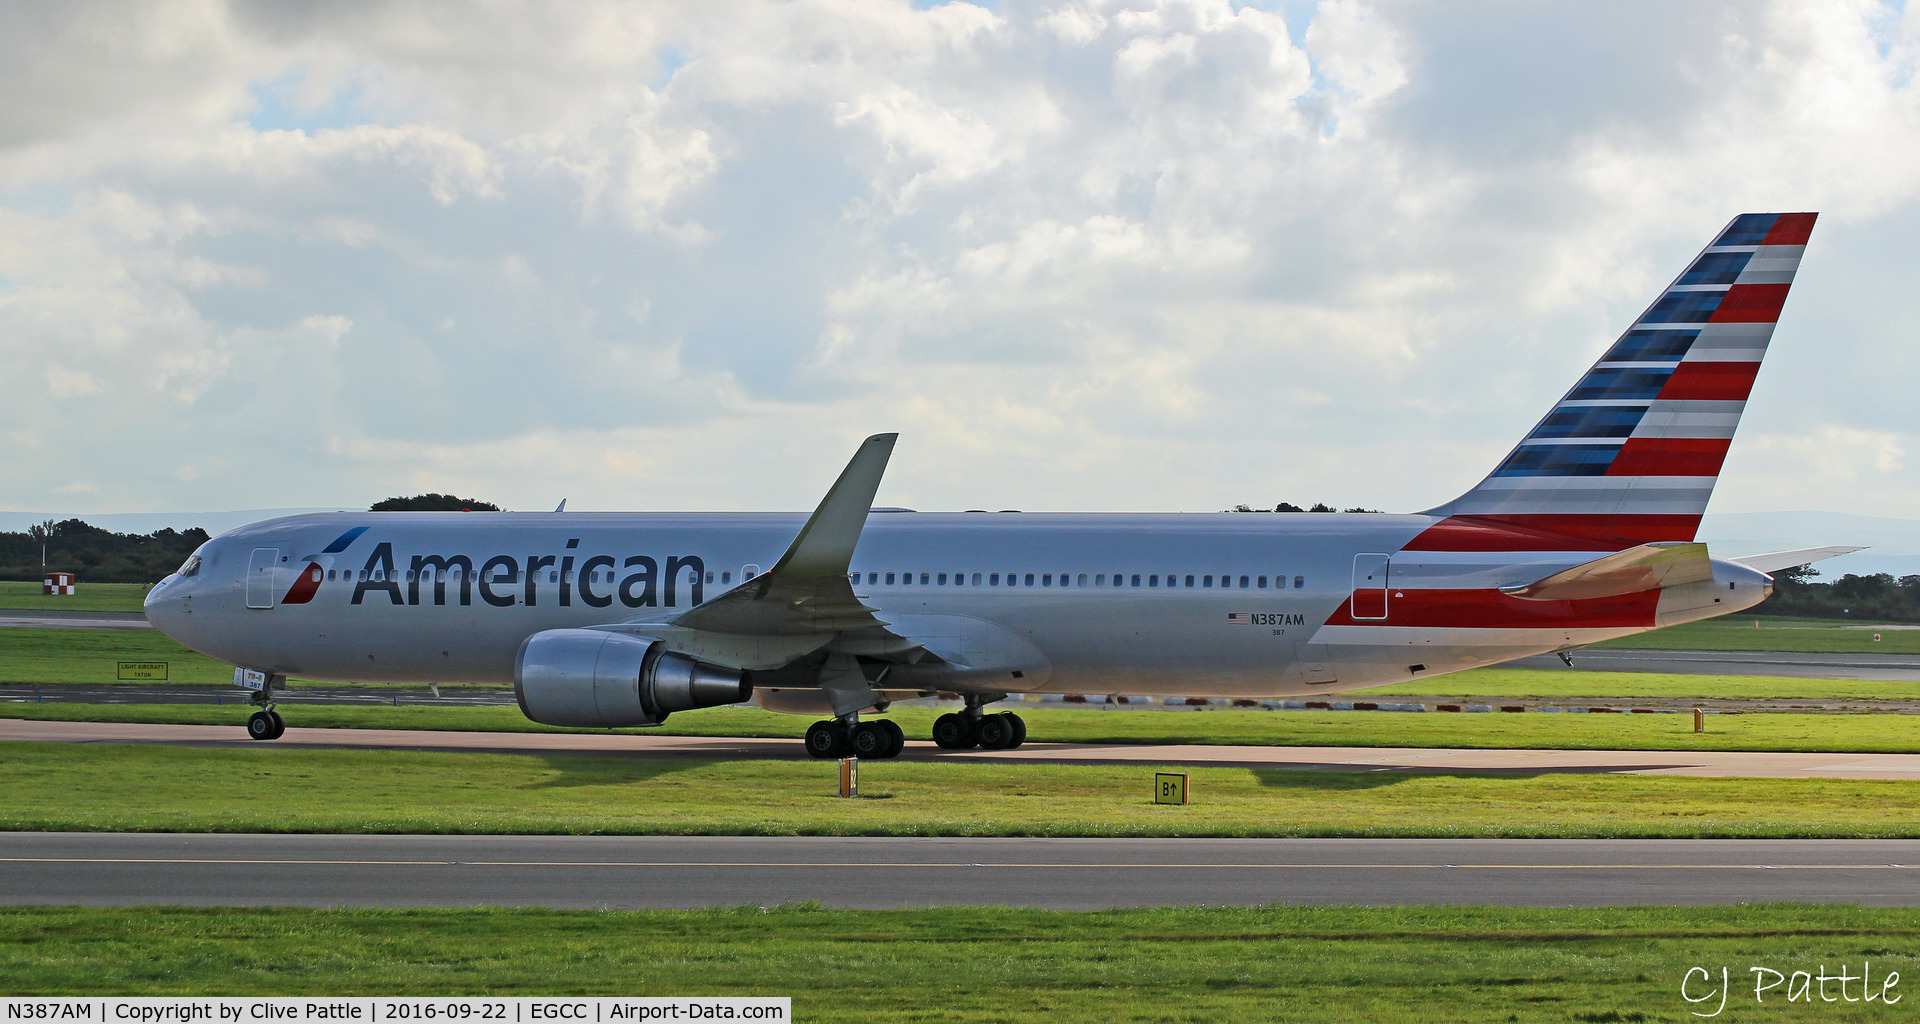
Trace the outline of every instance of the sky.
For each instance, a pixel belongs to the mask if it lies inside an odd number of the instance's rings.
[[[1920,16],[1876,2],[1385,2],[723,0],[553,3],[8,2],[0,44],[0,424],[0,508],[70,513],[365,505],[389,495],[438,490],[533,509],[806,509],[868,433],[901,433],[880,502],[924,509],[1212,510],[1285,501],[1412,511],[1443,503],[1479,480],[1730,217],[1750,210],[1822,213],[1710,512],[1810,509],[1920,519],[1916,256],[1920,256]]]

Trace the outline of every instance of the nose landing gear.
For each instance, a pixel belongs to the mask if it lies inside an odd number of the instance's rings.
[[[246,726],[249,737],[257,742],[281,738],[286,729],[285,722],[275,708],[273,692],[277,684],[284,681],[284,676],[267,675],[261,683],[261,687],[253,692],[251,700],[258,708],[249,718]],[[236,683],[244,673],[236,671]]]

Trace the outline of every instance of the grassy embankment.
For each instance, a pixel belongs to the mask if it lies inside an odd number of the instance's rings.
[[[19,609],[43,611],[100,611],[141,612],[149,585],[116,583],[91,584],[81,580],[74,595],[52,597],[44,595],[42,584],[37,582],[0,581],[0,609]]]
[[[1678,989],[1690,967],[1728,968],[1736,987],[1721,1020],[1881,1019],[1904,1008],[1920,970],[1913,953],[1920,911],[1768,904],[1734,908],[1192,908],[1065,912],[988,908],[834,911],[808,906],[610,913],[535,910],[15,909],[0,911],[0,984],[7,993],[182,995],[788,995],[795,1019],[811,1021],[1183,1021],[1606,1022],[1692,1019]],[[1845,964],[1856,974],[1870,959],[1878,987],[1885,971],[1901,972],[1900,1003],[1786,1001],[1783,986],[1754,1006],[1750,966],[1790,971]]]
[[[1495,776],[1387,771],[1367,773],[1191,768],[1193,805],[1160,807],[1150,802],[1154,766],[877,762],[862,766],[861,800],[836,797],[836,764],[819,762],[303,749],[265,746],[230,750],[167,747],[20,743],[6,747],[8,785],[0,790],[0,830],[351,833],[1152,836],[1920,838],[1920,781],[1696,778],[1574,774]]]
[[[1691,1020],[1679,986],[1692,966],[1729,967],[1735,990],[1720,1020],[1830,1020],[1898,1016],[1920,971],[1911,950],[1920,931],[1920,912],[1848,907],[1618,907],[1546,911],[1484,907],[1177,909],[1067,913],[988,907],[903,911],[833,911],[805,906],[715,911],[298,911],[291,909],[10,909],[0,914],[0,986],[10,993],[164,995],[567,995],[792,995],[794,1020],[991,1020],[995,1022],[1257,1020],[1421,1022]],[[1886,969],[1901,973],[1895,1006],[1839,1001],[1787,1001],[1781,986],[1755,1008],[1749,965],[1791,971],[1871,961],[1877,987]]]

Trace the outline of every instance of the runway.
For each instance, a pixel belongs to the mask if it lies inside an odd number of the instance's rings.
[[[1030,743],[1014,751],[943,751],[926,741],[912,740],[899,760],[912,762],[957,761],[1000,763],[1122,764],[1340,771],[1432,771],[1509,775],[1568,773],[1780,778],[1920,779],[1920,754],[1345,747]],[[572,754],[651,758],[808,760],[799,740],[606,733],[525,732],[507,733],[298,728],[297,718],[281,739],[265,743],[248,740],[240,727],[39,721],[0,718],[0,740],[72,743],[138,743],[268,752],[290,749],[367,749],[520,754]]]
[[[1492,904],[1521,906],[1704,905],[1786,900],[1920,907],[1920,840],[1339,840],[402,836],[0,833],[0,904],[381,907],[531,906],[621,909],[769,905],[814,900],[836,908],[878,908],[981,904],[1077,910],[1166,905],[1359,904],[1363,905]]]
[[[47,609],[0,609],[0,628],[113,629],[149,630],[154,628],[146,619],[143,613],[132,612],[74,611]]]

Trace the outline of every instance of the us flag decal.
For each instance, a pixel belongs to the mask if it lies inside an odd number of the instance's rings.
[[[1235,625],[1249,625],[1251,616],[1247,613],[1228,613],[1227,618],[1228,624]]]

